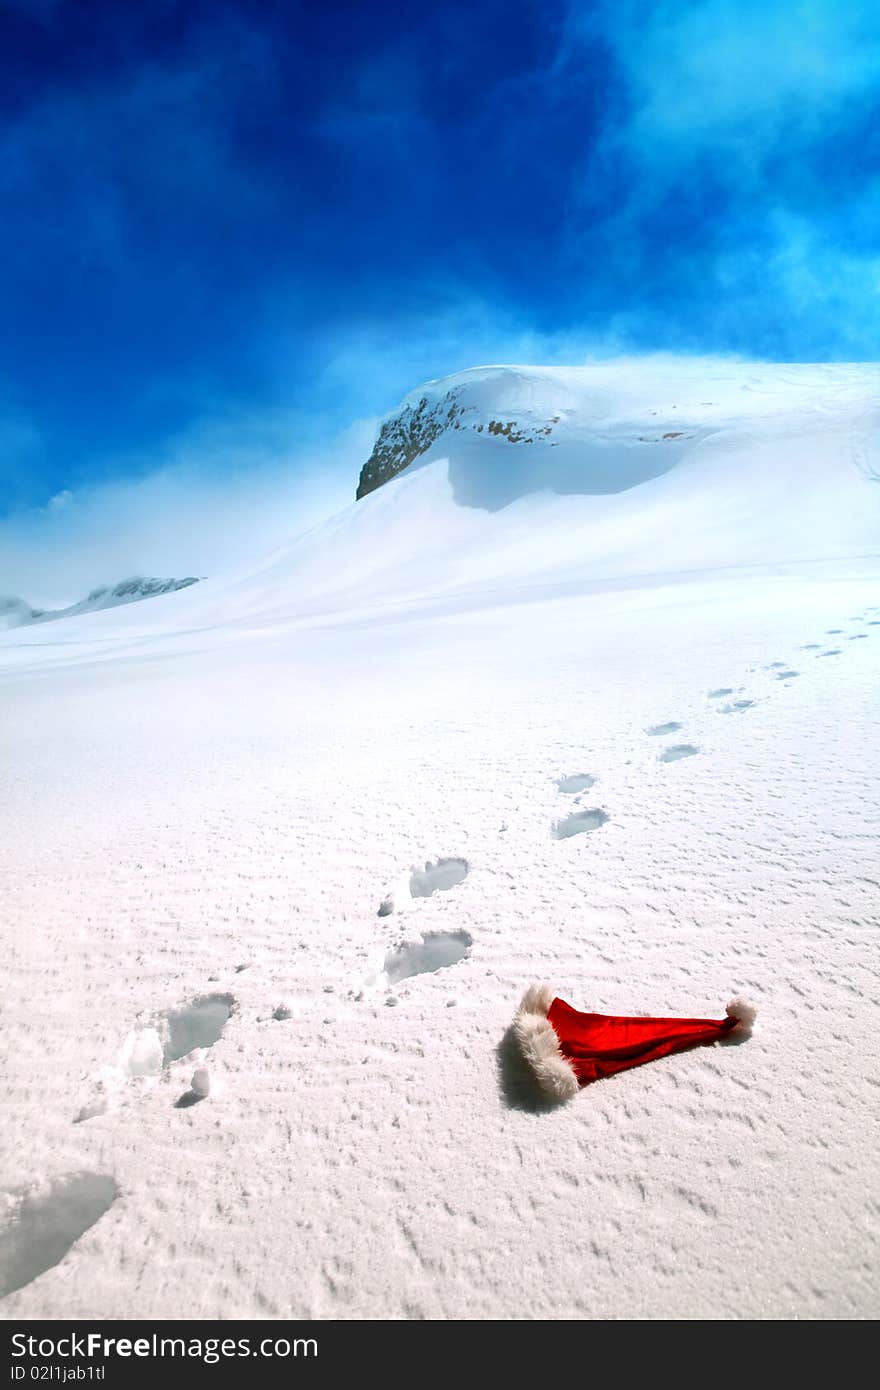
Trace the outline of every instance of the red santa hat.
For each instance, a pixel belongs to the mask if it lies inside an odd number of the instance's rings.
[[[728,1003],[725,1019],[631,1017],[579,1012],[554,995],[548,985],[532,985],[525,993],[513,1023],[513,1034],[525,1061],[541,1089],[552,1099],[563,1101],[575,1095],[581,1085],[692,1046],[731,1037],[749,1038],[757,1009],[739,998]]]

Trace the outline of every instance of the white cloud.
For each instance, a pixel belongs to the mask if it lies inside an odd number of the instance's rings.
[[[72,504],[74,493],[68,489],[64,489],[50,497],[46,505],[45,511],[49,513],[57,513],[63,511]]]

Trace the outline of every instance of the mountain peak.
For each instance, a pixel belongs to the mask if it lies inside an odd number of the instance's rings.
[[[813,417],[821,400],[827,413],[857,414],[872,405],[877,385],[877,367],[851,364],[772,364],[657,356],[609,361],[578,367],[497,366],[476,368],[430,382],[406,396],[399,407],[380,422],[375,445],[360,474],[356,498],[361,499],[405,472],[444,457],[449,460],[449,479],[457,503],[494,511],[531,492],[607,496],[626,491],[667,474],[711,437],[732,430],[772,430]]]

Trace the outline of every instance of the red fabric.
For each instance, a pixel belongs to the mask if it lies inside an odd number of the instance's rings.
[[[548,1012],[548,1019],[558,1036],[561,1051],[573,1068],[581,1085],[692,1046],[713,1041],[729,1033],[737,1024],[737,1019],[728,1017],[722,1020],[683,1018],[657,1018],[612,1016],[579,1012],[559,998],[555,998]]]

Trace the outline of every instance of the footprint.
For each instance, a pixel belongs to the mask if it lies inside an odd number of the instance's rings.
[[[575,835],[593,831],[609,821],[609,815],[599,808],[592,808],[587,810],[575,812],[558,821],[553,828],[553,836],[557,839],[569,838]]]
[[[386,953],[383,968],[383,973],[388,984],[393,986],[403,980],[422,973],[432,973],[458,963],[469,955],[474,940],[467,931],[459,930],[452,932],[431,932],[423,934],[420,940],[403,943]]]
[[[163,1047],[163,1061],[165,1065],[186,1056],[198,1048],[209,1048],[220,1039],[231,1014],[234,1003],[233,996],[226,994],[215,994],[199,997],[183,1008],[169,1011],[164,1018],[167,1026]]]
[[[107,1112],[120,1097],[125,1083],[136,1078],[158,1078],[166,1067],[197,1049],[207,1049],[220,1039],[235,1003],[233,996],[226,994],[208,994],[197,998],[185,1006],[167,1011],[154,1025],[131,1030],[124,1043],[116,1064],[104,1068],[92,1082],[92,1094],[76,1115],[75,1122],[81,1122]]]
[[[803,650],[818,650],[821,644],[815,643],[811,643],[809,644],[805,644],[800,648]]]
[[[842,633],[844,629],[831,629],[826,631],[826,635],[838,635]]]
[[[435,863],[426,862],[424,871],[414,870],[411,875],[409,887],[412,897],[427,897],[438,891],[445,891],[455,886],[464,880],[468,872],[468,864],[463,858],[439,858]]]
[[[853,641],[854,640],[866,640],[868,634],[860,633],[853,635],[849,636],[847,640]]]
[[[683,727],[681,723],[674,721],[664,723],[649,727],[646,731],[649,736],[664,736],[678,731]]]
[[[753,699],[741,699],[722,706],[720,712],[727,714],[734,712],[739,712],[754,706],[755,702]]]
[[[880,620],[870,620],[867,625],[874,626],[880,626]]]
[[[667,748],[659,755],[658,760],[664,762],[671,762],[695,755],[699,753],[700,749],[694,745],[686,744],[674,745]]]
[[[781,680],[785,680],[799,676],[800,673],[791,669],[786,669],[778,672],[776,679]]]
[[[715,699],[728,696],[734,693],[734,688],[718,688],[709,692],[708,693],[708,698]]]
[[[829,649],[819,653],[819,657],[826,657],[833,656],[841,654],[841,649]]]
[[[575,774],[563,778],[556,782],[559,791],[568,794],[574,794],[591,788],[597,781],[595,776],[588,774]]]
[[[780,661],[776,661],[767,665],[764,669],[769,670],[774,670],[783,669],[786,663]]]
[[[54,1179],[46,1185],[6,1194],[0,1201],[0,1298],[28,1284],[61,1261],[77,1240],[105,1214],[119,1194],[116,1182],[109,1175],[80,1172]]]
[[[423,869],[413,868],[404,872],[380,905],[378,914],[381,918],[402,909],[413,899],[432,896],[436,891],[446,891],[462,882],[469,872],[468,861],[457,857],[442,857],[433,862],[426,862]]]

